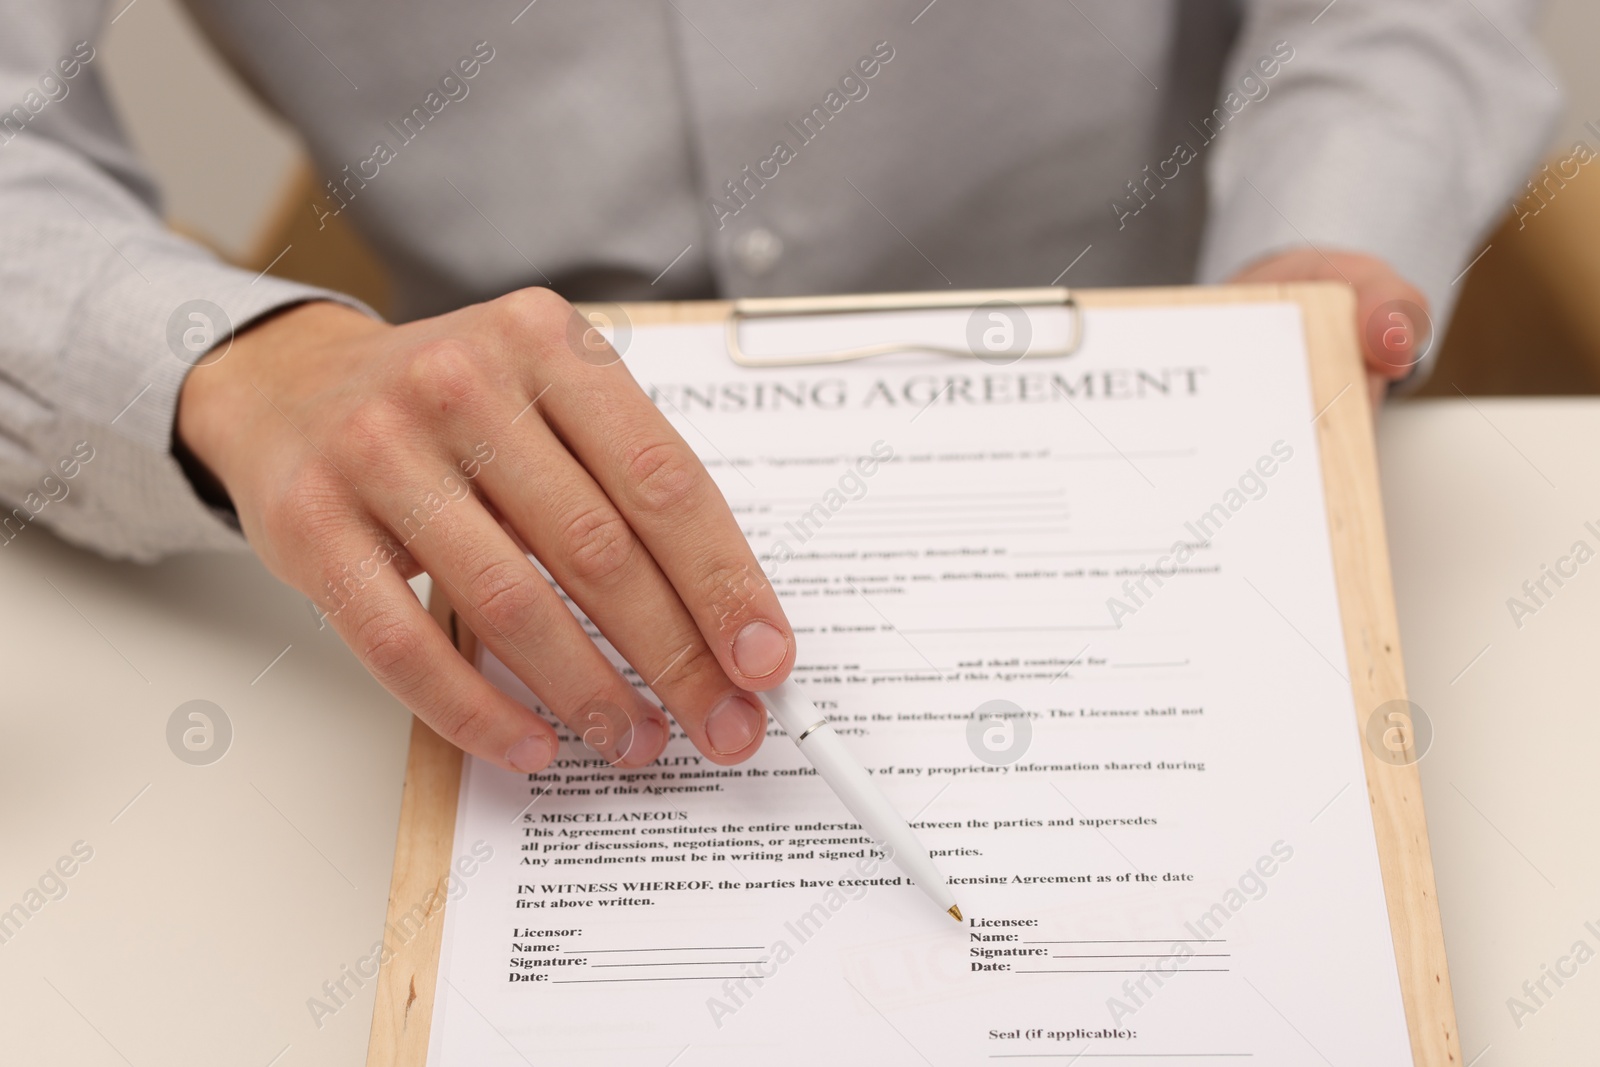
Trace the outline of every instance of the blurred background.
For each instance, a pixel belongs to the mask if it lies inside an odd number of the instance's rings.
[[[162,185],[170,224],[243,266],[352,292],[383,312],[389,303],[383,271],[341,219],[319,234],[310,205],[322,183],[308,167],[295,133],[262,108],[199,34],[178,0],[135,0],[115,18],[98,59],[129,134]],[[1453,322],[1440,344],[1439,364],[1422,395],[1522,395],[1600,393],[1600,70],[1590,53],[1600,37],[1600,5],[1593,0],[1554,0],[1546,5],[1540,33],[1556,69],[1545,72],[1567,92],[1567,110],[1549,150],[1550,171],[1528,176],[1539,185],[1508,211],[1459,285],[1464,289]],[[1564,178],[1554,164],[1570,156],[1579,140],[1597,157],[1588,167],[1567,163]]]

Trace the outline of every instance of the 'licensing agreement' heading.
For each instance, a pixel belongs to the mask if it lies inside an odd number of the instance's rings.
[[[671,410],[731,413],[793,409],[839,410],[848,407],[871,408],[928,407],[936,403],[980,405],[1075,402],[1081,400],[1127,400],[1189,398],[1198,396],[1199,382],[1208,369],[1197,365],[1150,369],[1116,368],[1069,374],[1039,372],[919,375],[898,379],[879,378],[852,398],[849,381],[840,378],[776,380],[745,380],[699,383],[650,383],[647,390],[656,406]]]

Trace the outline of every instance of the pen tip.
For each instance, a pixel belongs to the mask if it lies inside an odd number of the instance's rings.
[[[964,921],[962,913],[957,905],[952,905],[947,911],[956,921],[960,922]]]

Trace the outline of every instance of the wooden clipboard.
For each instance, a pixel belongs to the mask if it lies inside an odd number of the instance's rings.
[[[1354,699],[1352,728],[1364,730],[1364,712],[1406,695],[1366,380],[1354,325],[1355,307],[1352,291],[1333,282],[1268,285],[1074,291],[1079,307],[1097,308],[1287,301],[1299,304],[1304,321],[1334,567]],[[445,899],[462,766],[462,754],[419,720],[414,719],[385,931],[405,931],[380,971],[367,1062],[370,1067],[422,1067],[427,1059],[442,937]],[[1379,760],[1364,742],[1361,747],[1404,1008],[1416,1067],[1455,1067],[1462,1063],[1419,777],[1415,762],[1398,766]],[[625,310],[635,324],[724,321],[733,309],[728,302],[629,304]],[[475,639],[437,593],[429,609],[468,659],[475,653]]]

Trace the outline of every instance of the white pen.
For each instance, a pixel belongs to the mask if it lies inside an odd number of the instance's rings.
[[[941,908],[959,922],[964,920],[946,881],[911,828],[854,757],[820,711],[806,697],[793,680],[788,680],[759,695],[797,746],[871,838],[888,848],[895,863]]]

